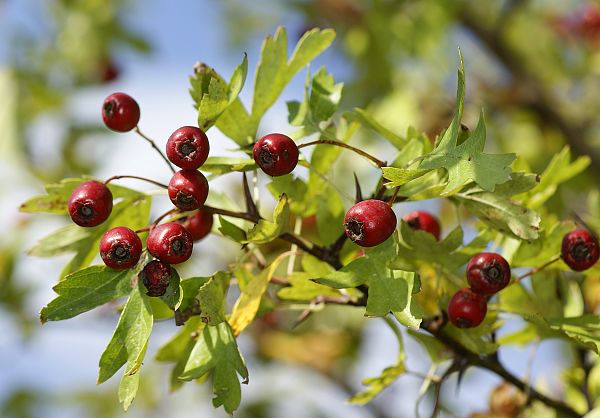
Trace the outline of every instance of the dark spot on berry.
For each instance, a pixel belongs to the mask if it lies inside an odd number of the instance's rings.
[[[186,249],[186,245],[183,239],[179,238],[176,238],[171,242],[170,247],[173,253],[177,254],[175,255],[180,255],[184,253]]]
[[[344,224],[344,228],[352,241],[361,241],[364,237],[364,223],[352,218],[348,220],[348,222]]]
[[[581,262],[589,260],[591,257],[589,249],[587,245],[579,238],[575,244],[571,249],[571,253],[573,257],[577,262]]]
[[[84,218],[89,218],[93,216],[94,210],[90,207],[85,205],[81,205],[78,211],[80,215]]]
[[[502,273],[497,265],[493,264],[493,265],[484,270],[484,273],[491,282],[497,282],[502,279]]]
[[[407,221],[407,224],[413,229],[417,229],[417,230],[421,229],[420,227],[420,223],[418,217],[415,217]]]
[[[187,194],[180,191],[180,192],[177,193],[177,201],[182,207],[195,205],[196,201],[193,196]]]
[[[196,147],[191,144],[186,142],[182,144],[179,150],[182,155],[184,156],[188,156],[194,152],[195,150],[196,152]]]
[[[110,119],[114,116],[114,112],[117,106],[117,104],[115,100],[110,100],[106,102],[105,102],[103,106],[104,112],[106,116]]]
[[[288,159],[289,155],[289,153],[287,149],[284,149],[282,153],[282,155],[284,159]]]
[[[269,152],[266,146],[261,149],[259,156],[261,162],[263,166],[268,167],[269,167],[275,164],[275,163],[278,159],[278,155],[277,154],[273,154]]]
[[[454,325],[458,327],[459,328],[471,328],[472,326],[472,322],[469,320],[465,318],[460,317],[455,320]]]
[[[126,259],[129,257],[129,251],[125,248],[123,246],[119,246],[115,248],[113,253],[116,258],[121,260]]]

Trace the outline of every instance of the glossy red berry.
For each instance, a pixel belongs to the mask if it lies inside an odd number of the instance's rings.
[[[412,229],[417,230],[421,230],[429,233],[434,236],[436,240],[440,240],[440,225],[438,219],[428,212],[424,211],[420,211],[416,210],[407,214],[402,218]]]
[[[456,292],[451,299],[448,306],[448,314],[450,322],[460,328],[470,328],[478,326],[485,318],[487,311],[487,302],[485,296],[478,294],[467,288],[463,288]]]
[[[207,198],[209,189],[209,185],[207,180],[203,174],[196,170],[180,170],[172,176],[168,186],[168,194],[170,199],[175,206],[180,209],[186,211],[194,210],[199,208],[203,205]]]
[[[193,238],[193,241],[199,241],[210,233],[212,228],[213,222],[213,217],[212,213],[207,212],[201,209],[190,216],[187,217],[181,224],[189,231]]]
[[[486,295],[494,294],[506,287],[510,281],[511,277],[511,272],[509,264],[501,255],[495,253],[483,252],[475,255],[471,258],[467,266],[467,280],[471,288],[474,292]]]
[[[166,263],[173,264],[181,263],[189,259],[192,253],[193,247],[193,238],[186,228],[178,223],[172,222],[156,226],[149,232],[147,240],[147,248],[151,255]]]
[[[113,205],[113,198],[112,194],[106,185],[97,181],[93,180],[84,182],[74,189],[68,202],[68,211],[71,218],[77,225],[85,227],[93,227],[102,223],[110,216]]]
[[[380,200],[366,200],[358,203],[351,207],[346,214],[344,222],[344,228],[346,234],[350,240],[363,247],[370,247],[375,246],[383,242],[389,238],[395,230],[397,221],[395,214],[391,208],[387,203]]]
[[[564,262],[574,271],[582,271],[587,269],[594,265],[598,260],[600,255],[600,247],[597,238],[588,231],[584,229],[579,229],[571,232],[565,235],[562,242],[561,255]]]
[[[102,115],[105,125],[111,130],[119,132],[126,132],[135,128],[138,124],[140,117],[140,108],[136,101],[130,96],[124,93],[117,92],[110,95],[104,100],[102,108]]]
[[[147,290],[147,295],[153,297],[158,297],[165,294],[170,282],[172,274],[170,265],[166,263],[156,260],[152,260],[143,269],[139,276]]]
[[[276,133],[272,133],[264,136],[255,143],[253,149],[253,157],[258,166],[267,174],[271,176],[281,176],[289,173],[293,171],[297,164],[299,155],[299,151],[297,146],[291,138],[285,135]]]
[[[136,265],[140,258],[142,251],[142,243],[138,235],[132,230],[126,227],[121,226],[110,229],[102,236],[99,247],[101,258],[109,268],[121,270],[128,269]]]
[[[179,168],[197,170],[206,160],[209,153],[209,142],[207,137],[203,131],[198,128],[190,126],[184,126],[172,133],[167,142],[166,147],[166,152],[168,159]]]

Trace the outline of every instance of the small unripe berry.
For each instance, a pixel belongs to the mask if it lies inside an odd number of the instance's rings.
[[[380,200],[366,200],[357,203],[349,209],[345,216],[344,225],[345,232],[350,240],[363,247],[373,247],[383,242],[389,238],[395,230],[397,221],[395,214],[391,208],[387,203]]]
[[[209,187],[208,181],[203,174],[196,170],[180,170],[173,175],[169,183],[168,188],[169,198],[176,207],[184,211],[188,211],[200,208],[206,200],[208,195]]]
[[[173,264],[181,263],[189,259],[192,253],[193,247],[193,238],[186,228],[179,224],[174,222],[170,222],[154,227],[149,233],[147,239],[147,248],[151,255],[166,263]]]
[[[583,229],[579,229],[566,234],[563,239],[561,249],[561,255],[564,262],[574,271],[583,271],[593,266],[598,261],[600,254],[600,247],[597,238],[588,231]]]
[[[188,217],[181,224],[189,231],[193,238],[193,241],[199,241],[210,233],[212,228],[213,222],[213,217],[212,213],[199,209],[197,212]]]
[[[299,154],[298,148],[294,141],[289,137],[285,135],[276,133],[272,133],[264,136],[255,143],[253,149],[253,157],[258,166],[267,174],[271,176],[281,176],[291,173],[297,165]]]
[[[169,264],[156,260],[151,261],[145,266],[140,274],[140,278],[147,290],[147,295],[153,297],[158,297],[165,294],[170,282],[172,274],[171,273],[171,267]]]
[[[434,236],[436,240],[440,240],[440,225],[438,219],[428,212],[424,211],[414,211],[407,214],[402,218],[412,229],[417,230],[422,230],[429,233]]]
[[[470,328],[478,326],[485,318],[487,311],[487,302],[485,296],[478,294],[467,288],[463,288],[456,292],[451,299],[448,306],[448,316],[451,323],[460,328]]]
[[[102,108],[102,115],[105,125],[111,130],[119,132],[126,132],[135,128],[138,124],[140,117],[140,108],[136,101],[130,96],[124,93],[117,92],[110,95],[104,100]]]
[[[142,251],[142,243],[138,235],[132,230],[126,227],[120,226],[111,229],[102,236],[99,246],[101,257],[106,265],[111,268],[121,270],[128,269],[136,265],[140,258]]]
[[[209,142],[205,133],[198,128],[190,126],[184,126],[173,132],[169,138],[166,145],[166,153],[168,158],[172,163],[181,168],[195,170],[199,168],[207,159],[209,152]]]
[[[510,281],[511,275],[510,267],[507,261],[499,254],[486,252],[482,252],[477,254],[471,258],[467,266],[467,280],[471,288],[474,292],[486,295],[494,294],[506,287]]]
[[[82,227],[94,227],[104,222],[110,216],[113,205],[113,198],[112,194],[106,185],[97,181],[93,180],[84,182],[75,188],[71,194],[68,204],[68,211],[73,222]]]

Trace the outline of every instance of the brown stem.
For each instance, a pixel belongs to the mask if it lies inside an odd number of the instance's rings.
[[[537,267],[536,267],[520,276],[516,277],[512,284],[515,284],[519,282],[525,278],[533,275],[543,270],[560,259],[560,256],[557,256],[549,261]]]
[[[166,163],[171,171],[175,174],[175,170],[172,166],[170,162],[160,149],[159,149],[154,141],[150,138],[141,132],[141,131],[137,125],[134,130],[139,135],[149,143],[156,151]]]
[[[255,214],[252,214],[244,212],[239,212],[218,208],[206,205],[201,208],[205,211],[210,213],[242,219],[244,219],[254,223],[258,223],[261,219],[259,215]]]
[[[391,208],[395,202],[399,192],[400,186],[397,186],[394,191],[394,192],[393,196],[389,199],[388,203]]]
[[[327,139],[320,139],[299,145],[298,148],[299,149],[310,146],[317,145],[321,144],[332,145],[348,149],[369,160],[375,164],[378,168],[385,167],[387,163],[379,159],[360,149],[340,141]]]
[[[107,184],[111,182],[111,181],[126,178],[136,179],[148,182],[162,188],[168,189],[168,186],[159,182],[146,178],[138,176],[132,175],[117,175],[109,178],[103,183]]]

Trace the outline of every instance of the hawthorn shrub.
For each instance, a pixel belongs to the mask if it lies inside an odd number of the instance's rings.
[[[156,311],[181,328],[156,354],[157,361],[173,363],[171,383],[174,388],[191,379],[211,382],[214,394],[213,404],[232,414],[241,403],[241,383],[247,383],[250,374],[235,338],[259,317],[273,311],[295,310],[300,303],[306,307],[296,322],[300,322],[324,304],[348,305],[363,312],[366,318],[382,318],[399,340],[398,362],[365,381],[366,388],[349,399],[354,404],[366,404],[407,371],[402,339],[411,338],[422,344],[435,365],[451,364],[441,376],[423,376],[423,388],[439,388],[448,376],[472,366],[489,370],[528,395],[533,405],[541,403],[560,416],[579,417],[592,408],[586,403],[550,398],[508,371],[496,354],[502,345],[526,343],[536,339],[560,338],[578,349],[597,353],[600,347],[599,318],[585,310],[581,302],[584,279],[594,269],[599,256],[597,236],[579,219],[558,219],[543,208],[561,184],[582,172],[590,164],[587,156],[572,160],[568,147],[555,156],[542,173],[529,173],[526,163],[513,154],[485,153],[486,129],[483,111],[472,131],[461,123],[465,96],[465,71],[460,56],[455,114],[450,124],[436,139],[410,128],[405,134],[390,131],[373,119],[365,109],[338,112],[343,88],[324,67],[313,73],[308,68],[303,99],[286,103],[293,132],[275,132],[257,139],[257,130],[266,111],[272,107],[292,78],[332,44],[334,31],[313,29],[303,35],[288,59],[287,35],[282,27],[265,39],[257,66],[251,109],[247,109],[238,97],[246,81],[248,62],[246,55],[228,82],[207,65],[197,65],[190,79],[190,93],[198,113],[198,127],[177,127],[162,148],[137,128],[141,105],[125,93],[113,93],[101,107],[106,127],[121,132],[133,131],[152,145],[174,173],[170,181],[118,175],[108,179],[70,178],[46,186],[46,195],[32,197],[20,206],[22,211],[70,215],[73,223],[40,240],[31,251],[37,257],[76,253],[63,270],[54,289],[58,296],[40,311],[41,322],[65,320],[115,300],[124,300],[117,327],[100,359],[98,380],[101,384],[123,369],[118,395],[125,409],[134,401]],[[212,233],[240,244],[239,258],[230,268],[206,277],[180,277],[176,266],[190,258],[194,242]],[[371,163],[378,182],[366,193],[356,175],[353,202],[329,176],[342,151]],[[393,208],[403,202],[428,199],[447,199],[465,218],[440,235],[440,221],[427,211],[416,211],[397,221]],[[349,143],[360,128],[392,146],[395,153],[377,157]],[[236,204],[222,197],[224,193],[209,188],[210,181],[225,174],[240,177],[244,197]],[[208,151],[212,126],[224,133],[247,157],[215,156]],[[268,179],[267,188],[275,200],[273,213],[264,213],[251,191],[248,177]],[[148,181],[165,191],[162,195],[143,193],[114,183],[125,177]],[[522,329],[498,339],[496,333],[507,316],[522,318]],[[165,199],[167,193],[174,207],[154,220],[149,218],[153,199]],[[290,225],[315,215],[316,234]],[[274,241],[291,245],[278,253],[263,259],[261,250],[272,248]],[[232,307],[225,302],[231,287],[238,296]],[[297,166],[307,169],[308,175],[297,175]],[[303,153],[301,149],[312,146],[312,154]],[[94,264],[100,254],[104,264]],[[467,228],[472,239],[464,239]]]

